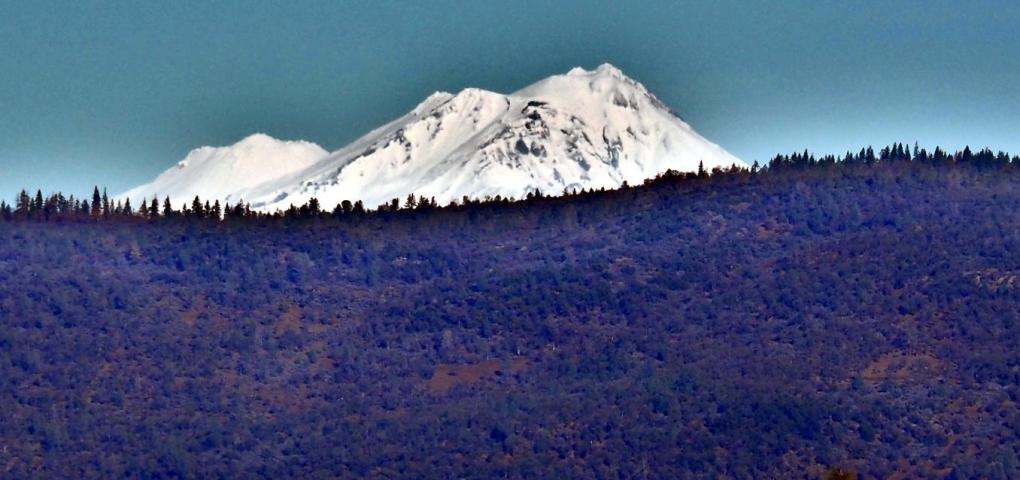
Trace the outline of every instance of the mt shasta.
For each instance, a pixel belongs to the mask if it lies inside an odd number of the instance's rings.
[[[576,68],[563,75],[555,75],[508,95],[472,88],[453,94],[437,91],[410,112],[330,154],[313,143],[283,141],[258,133],[227,147],[203,147],[192,151],[187,157],[152,181],[118,196],[138,204],[144,199],[169,197],[176,206],[196,196],[233,203],[248,202],[255,209],[270,211],[304,203],[314,197],[326,208],[345,200],[361,200],[369,208],[412,194],[434,198],[443,205],[466,196],[478,199],[497,196],[521,198],[537,190],[547,195],[558,195],[566,190],[619,187],[625,182],[636,184],[667,170],[694,171],[701,162],[705,169],[747,164],[702,137],[640,84],[607,63],[592,71]]]

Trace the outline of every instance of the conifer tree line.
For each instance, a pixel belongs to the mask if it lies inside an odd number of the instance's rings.
[[[155,198],[136,206],[131,204],[130,199],[110,200],[106,190],[95,186],[91,198],[79,198],[59,192],[44,196],[40,188],[34,195],[23,189],[12,204],[0,200],[0,221],[32,220],[45,221],[59,219],[114,220],[136,220],[175,219],[223,221],[270,219],[305,219],[331,217],[335,218],[401,211],[422,211],[540,200],[547,198],[541,191],[530,192],[522,199],[486,196],[483,200],[465,197],[444,207],[439,205],[435,198],[409,194],[402,203],[398,197],[371,210],[360,201],[344,200],[330,209],[325,209],[315,197],[300,206],[290,205],[286,210],[269,213],[252,210],[250,203],[222,204],[216,199],[212,203],[197,196],[175,210],[169,197]],[[785,171],[812,168],[831,168],[876,165],[894,163],[912,163],[936,166],[970,166],[982,168],[1006,168],[1020,170],[1020,156],[1011,156],[1005,152],[994,152],[987,148],[974,152],[968,147],[952,154],[938,147],[929,152],[915,143],[913,147],[897,142],[876,152],[870,145],[856,153],[848,152],[842,156],[828,155],[817,157],[807,151],[773,157],[765,167],[756,162],[749,168],[734,166],[724,169],[716,167],[709,173],[700,161],[697,171],[684,173],[671,170],[645,181],[645,185],[663,181],[703,181],[715,178],[721,180],[734,175],[757,175],[780,174]],[[605,192],[604,188],[597,190],[563,190],[561,198]],[[620,190],[636,188],[624,182]]]

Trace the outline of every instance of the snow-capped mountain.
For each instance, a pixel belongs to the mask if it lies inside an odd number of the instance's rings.
[[[183,160],[161,174],[149,184],[141,185],[122,194],[118,198],[129,198],[133,204],[139,205],[141,201],[158,197],[160,203],[169,195],[175,208],[197,196],[203,199],[237,200],[237,192],[306,168],[327,155],[327,151],[313,143],[301,141],[281,141],[264,134],[253,134],[231,146],[221,147],[203,147],[192,150]]]
[[[191,196],[249,201],[253,208],[271,211],[301,204],[314,197],[327,207],[345,200],[361,200],[370,208],[410,194],[435,198],[440,205],[466,197],[502,196],[520,198],[537,190],[552,196],[567,190],[621,186],[623,182],[639,183],[668,169],[695,171],[701,161],[706,169],[746,164],[700,136],[644,87],[607,63],[592,71],[576,68],[565,74],[552,76],[509,95],[470,88],[455,94],[436,92],[406,115],[371,132],[346,147],[316,159],[309,144],[309,155],[286,165],[292,168],[260,172],[261,183],[242,175],[204,178],[205,172],[176,176],[195,180],[194,188],[181,182],[171,184]],[[169,171],[148,186],[161,187],[160,181]],[[238,163],[246,163],[238,156],[231,156]]]

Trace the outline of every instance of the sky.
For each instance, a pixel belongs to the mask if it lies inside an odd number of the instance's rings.
[[[553,74],[609,62],[641,82],[703,135],[748,162],[795,151],[838,153],[897,141],[956,149],[968,145],[1020,152],[1020,2],[958,1],[634,1],[305,1],[42,1],[0,0],[0,197],[10,199],[22,188],[81,194],[100,184],[115,193],[148,181],[201,145],[227,145],[257,131],[280,138],[311,140],[332,151],[411,109],[430,93],[473,87],[508,93]]]

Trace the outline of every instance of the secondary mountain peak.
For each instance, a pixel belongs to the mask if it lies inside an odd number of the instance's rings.
[[[261,132],[252,134],[246,137],[234,144],[235,147],[246,148],[257,148],[284,142],[284,141],[275,138],[267,134]]]
[[[205,146],[194,149],[174,167],[164,172],[151,182],[128,191],[119,197],[131,199],[136,205],[157,196],[161,199],[168,196],[176,205],[197,195],[205,199],[236,200],[233,195],[239,189],[250,188],[309,166],[329,153],[316,144],[304,141],[286,141],[277,139],[263,133],[257,133],[248,136],[229,146]]]

